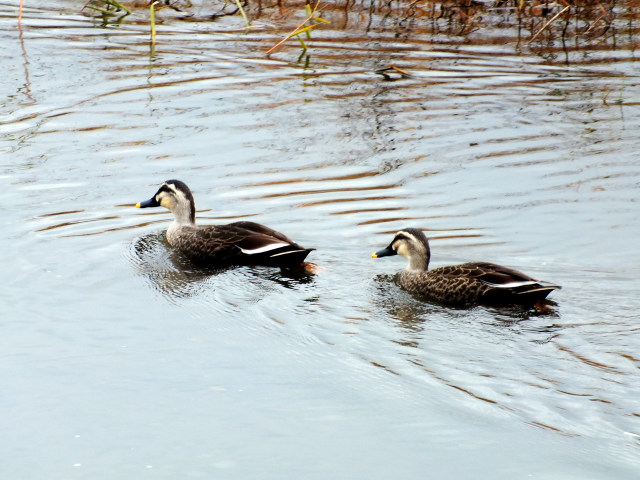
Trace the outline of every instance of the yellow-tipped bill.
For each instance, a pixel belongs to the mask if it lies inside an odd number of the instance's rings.
[[[393,249],[391,245],[390,245],[385,248],[372,254],[372,258],[377,258],[389,256],[397,255],[397,252]]]
[[[156,197],[155,196],[150,199],[142,202],[137,203],[136,206],[138,208],[159,207],[161,205],[156,201]]]

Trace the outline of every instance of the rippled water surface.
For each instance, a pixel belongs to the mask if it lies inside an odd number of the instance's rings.
[[[206,6],[159,12],[158,42],[151,55],[146,8],[116,23],[78,13],[83,4],[65,0],[54,5],[27,4],[17,28],[17,2],[0,3],[0,153],[0,185],[3,192],[1,356],[0,472],[3,478],[492,478],[638,478],[640,474],[640,283],[639,279],[640,93],[637,57],[637,20],[614,10],[618,23],[570,21],[564,39],[555,25],[528,42],[552,15],[513,26],[475,24],[476,12],[454,12],[447,22],[383,11],[326,9],[322,16],[333,23],[314,29],[307,52],[293,39],[269,56],[265,52],[305,18],[303,8],[249,10],[256,28],[246,30],[239,15],[211,19]],[[388,244],[395,230],[422,227],[431,239],[433,266],[480,259],[499,262],[564,286],[552,295],[551,312],[484,308],[461,310],[427,304],[399,290],[392,275],[404,266],[400,258],[371,259],[370,253]],[[134,209],[169,177],[184,180],[194,191],[201,225],[248,219],[279,229],[306,247],[316,247],[308,259],[318,266],[315,274],[289,274],[265,267],[204,271],[195,269],[168,247],[163,234],[171,219],[167,211]]]

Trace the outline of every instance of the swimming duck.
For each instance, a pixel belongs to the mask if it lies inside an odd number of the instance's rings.
[[[174,216],[174,221],[165,233],[169,244],[182,252],[195,263],[202,266],[219,267],[233,265],[263,265],[283,267],[293,267],[301,264],[312,249],[305,249],[281,233],[258,223],[243,221],[222,225],[200,227],[196,225],[194,197],[186,184],[178,180],[168,180],[161,184],[158,190],[151,199],[136,204],[137,208],[157,207],[162,206],[170,210]]]
[[[405,256],[409,261],[408,267],[399,274],[399,285],[411,293],[422,295],[429,300],[439,303],[461,306],[470,306],[476,304],[505,305],[510,304],[532,305],[544,300],[551,291],[561,288],[560,286],[538,281],[528,275],[507,267],[485,262],[475,262],[452,266],[447,266],[429,270],[430,251],[428,239],[420,229],[408,228],[396,233],[392,242],[384,249],[372,254],[374,258],[396,255]]]

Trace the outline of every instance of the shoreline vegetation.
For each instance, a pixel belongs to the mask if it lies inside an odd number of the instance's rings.
[[[393,33],[400,41],[413,35],[427,35],[435,43],[441,41],[489,45],[515,41],[519,47],[537,49],[561,47],[565,50],[630,48],[634,50],[638,42],[640,11],[640,0],[448,0],[436,1],[414,0],[366,1],[360,0],[317,0],[313,2],[302,0],[151,0],[89,0],[77,7],[79,11],[106,26],[129,22],[149,24],[152,45],[156,43],[156,26],[170,21],[214,22],[224,17],[238,16],[238,30],[274,30],[282,39],[266,51],[267,55],[295,36],[305,50],[312,31],[320,33],[326,24],[335,30],[346,30],[367,34]],[[22,1],[18,21],[21,21]]]

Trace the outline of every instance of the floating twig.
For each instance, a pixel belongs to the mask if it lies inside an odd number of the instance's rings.
[[[413,75],[406,71],[392,64],[390,66],[382,68],[375,70],[374,74],[375,73],[384,77],[384,79],[390,81],[397,80],[400,78],[412,78]],[[395,79],[391,74],[393,73],[399,74],[399,77],[396,76]]]

